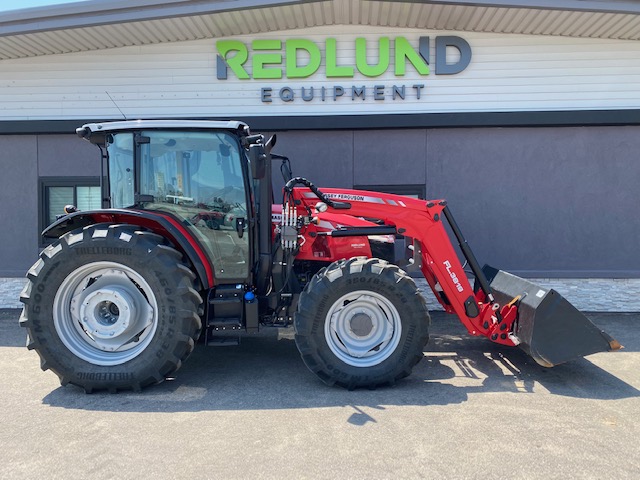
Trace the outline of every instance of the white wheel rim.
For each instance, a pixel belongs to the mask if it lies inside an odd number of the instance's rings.
[[[113,262],[96,262],[84,265],[75,270],[64,279],[55,296],[53,304],[53,315],[54,325],[59,337],[68,349],[76,356],[95,365],[110,366],[122,364],[138,356],[150,343],[156,330],[158,321],[158,311],[156,298],[150,286],[142,276],[129,267]]]
[[[330,349],[340,360],[349,365],[359,367],[371,367],[379,364],[388,358],[395,351],[399,344],[402,331],[400,316],[396,308],[386,297],[371,291],[353,291],[342,296],[331,307],[326,317],[325,324],[325,338]]]

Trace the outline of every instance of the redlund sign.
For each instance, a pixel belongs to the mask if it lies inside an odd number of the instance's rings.
[[[327,38],[322,44],[306,39],[288,39],[284,41],[276,39],[253,40],[249,45],[239,40],[221,40],[217,42],[217,80],[226,80],[232,75],[241,80],[257,79],[261,80],[304,79],[320,74],[325,79],[357,79],[369,80],[381,77],[392,69],[394,77],[403,78],[409,68],[422,77],[429,76],[432,66],[434,75],[452,75],[460,73],[469,65],[472,56],[470,44],[458,36],[435,36],[435,54],[432,62],[430,56],[430,36],[419,37],[417,50],[404,36],[392,37],[381,37],[374,41],[357,37],[350,50],[355,50],[355,63],[339,63],[338,49],[347,45],[338,45],[336,38]],[[287,85],[275,87],[265,86],[260,89],[260,100],[266,104],[278,99],[283,102],[304,101],[337,101],[342,98],[384,100],[388,98],[404,100],[408,96],[421,97],[426,84],[420,83],[394,85],[324,85],[292,87]],[[457,61],[447,62],[447,48],[457,49]],[[367,55],[368,49],[370,54],[373,42],[377,55]],[[370,63],[370,57],[378,58],[376,63]]]

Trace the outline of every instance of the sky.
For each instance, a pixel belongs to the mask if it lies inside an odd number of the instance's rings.
[[[53,5],[76,2],[81,0],[0,0],[0,12],[20,9]]]

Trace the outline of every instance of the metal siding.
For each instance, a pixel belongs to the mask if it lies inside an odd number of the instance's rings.
[[[179,117],[369,114],[603,109],[631,109],[640,107],[640,43],[625,41],[433,31],[409,29],[362,27],[356,35],[348,25],[261,34],[258,38],[306,38],[316,41],[322,48],[327,37],[338,38],[340,64],[355,64],[355,38],[359,36],[375,41],[381,35],[407,37],[416,47],[419,35],[460,35],[471,44],[473,57],[468,69],[454,75],[431,75],[422,78],[409,65],[405,77],[394,77],[393,72],[393,57],[388,71],[379,78],[369,79],[358,74],[352,79],[324,79],[324,60],[318,73],[308,79],[282,80],[237,80],[230,70],[228,80],[216,80],[215,48],[211,39],[158,45],[136,46],[88,52],[3,61],[0,73],[0,120],[91,118],[123,118],[109,94],[128,118]],[[278,89],[286,85],[296,89],[299,97],[300,87],[367,86],[370,99],[352,101],[347,94],[337,100],[283,103],[277,97]],[[371,97],[373,85],[387,86],[407,84],[407,100],[374,101]],[[264,86],[273,87],[274,102],[268,105],[260,101],[260,88]],[[419,101],[410,86],[418,83],[427,85]],[[232,37],[249,44],[255,36]],[[433,58],[436,41],[431,41]]]

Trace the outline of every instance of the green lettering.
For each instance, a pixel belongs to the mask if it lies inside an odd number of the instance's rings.
[[[388,37],[382,37],[379,39],[378,52],[378,63],[374,65],[369,65],[367,61],[367,42],[365,38],[356,38],[356,66],[358,71],[364,75],[370,77],[376,77],[382,75],[387,69],[389,65],[389,46],[390,42]]]
[[[395,76],[405,76],[405,63],[407,59],[409,61],[420,75],[429,75],[429,67],[424,60],[412,47],[405,37],[397,37],[395,40]]]
[[[354,77],[354,68],[346,66],[337,66],[337,55],[336,38],[328,38],[326,41],[326,78],[337,77]]]
[[[282,78],[282,68],[265,68],[265,65],[282,65],[282,53],[254,53],[252,57],[253,73],[253,79],[278,79]],[[282,46],[282,42],[279,40],[254,40],[252,43],[253,50],[263,51],[266,50],[281,50]]]
[[[248,49],[241,41],[233,40],[221,40],[216,42],[216,47],[220,55],[228,67],[230,67],[235,74],[240,79],[249,79],[250,77],[243,67],[248,58]],[[225,78],[226,78],[226,74],[222,77],[221,76],[221,72],[218,72],[218,78]],[[236,52],[236,54],[230,57],[228,56],[230,52]]]
[[[305,78],[310,76],[316,72],[320,66],[321,62],[321,53],[319,47],[312,41],[304,39],[290,39],[285,41],[286,59],[286,78]],[[304,51],[308,54],[309,58],[307,65],[301,66],[298,65],[298,51]]]

